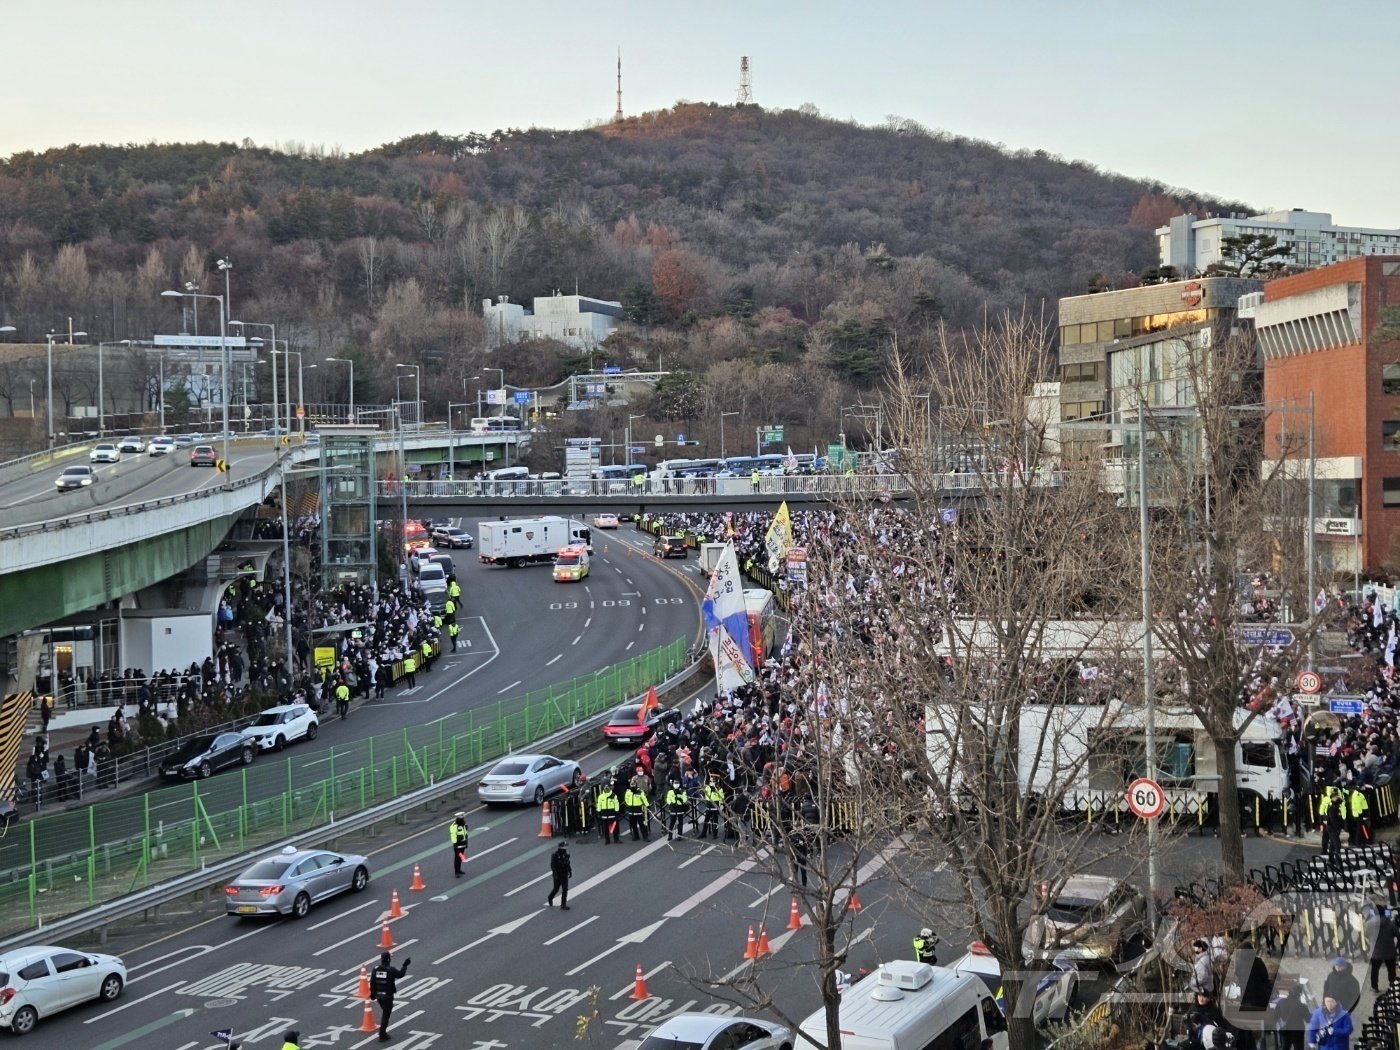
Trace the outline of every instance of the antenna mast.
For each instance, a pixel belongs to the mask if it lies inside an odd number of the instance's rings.
[[[736,101],[739,106],[753,104],[751,75],[748,56],[742,56],[740,63],[740,74]]]
[[[622,87],[621,64],[621,53],[618,47],[617,66],[616,110],[614,116],[614,122],[622,122],[624,118],[622,106]]]

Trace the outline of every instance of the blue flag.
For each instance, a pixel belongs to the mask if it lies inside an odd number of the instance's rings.
[[[231,1043],[232,1029],[224,1029],[222,1030],[217,1030],[210,1033],[211,1035],[227,1044]]]

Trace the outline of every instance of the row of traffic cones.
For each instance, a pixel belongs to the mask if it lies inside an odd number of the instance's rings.
[[[374,1005],[371,995],[369,975],[366,967],[362,965],[359,972],[357,995],[364,1003],[362,1019],[358,1032],[377,1032],[379,1027],[374,1016]],[[389,921],[401,918],[405,915],[397,888],[391,893],[391,902],[387,918],[381,925],[381,931],[378,946],[381,950],[390,950],[397,946],[390,929]],[[410,891],[424,891],[427,887],[422,878],[420,866],[415,862],[410,887]]]
[[[743,958],[749,960],[772,954],[765,924],[759,923],[757,938],[753,926],[749,925],[746,947]],[[799,908],[797,897],[792,897],[789,920],[786,929],[791,930],[800,930],[805,924]],[[858,911],[863,908],[855,890],[850,893],[849,906],[850,911]]]

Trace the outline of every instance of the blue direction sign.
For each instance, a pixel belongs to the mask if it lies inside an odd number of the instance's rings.
[[[513,394],[513,399],[516,404],[529,404],[533,399],[533,392],[529,391],[515,391]]]
[[[1296,640],[1294,632],[1286,627],[1262,626],[1242,626],[1238,628],[1238,637],[1240,644],[1252,647],[1282,648],[1294,644]]]
[[[601,372],[605,375],[611,375],[620,374],[622,370],[621,366],[611,365],[604,365]]]
[[[1328,699],[1328,708],[1330,712],[1343,715],[1359,716],[1363,714],[1363,700],[1359,698],[1334,698]]]

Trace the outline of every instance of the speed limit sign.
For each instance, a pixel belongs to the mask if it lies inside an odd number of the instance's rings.
[[[1166,804],[1165,795],[1162,788],[1155,780],[1148,778],[1138,778],[1131,782],[1126,789],[1127,802],[1130,812],[1142,819],[1154,819],[1164,811]]]
[[[1322,685],[1321,677],[1316,672],[1308,671],[1304,671],[1297,677],[1297,684],[1300,691],[1307,694],[1315,694],[1321,691]]]

